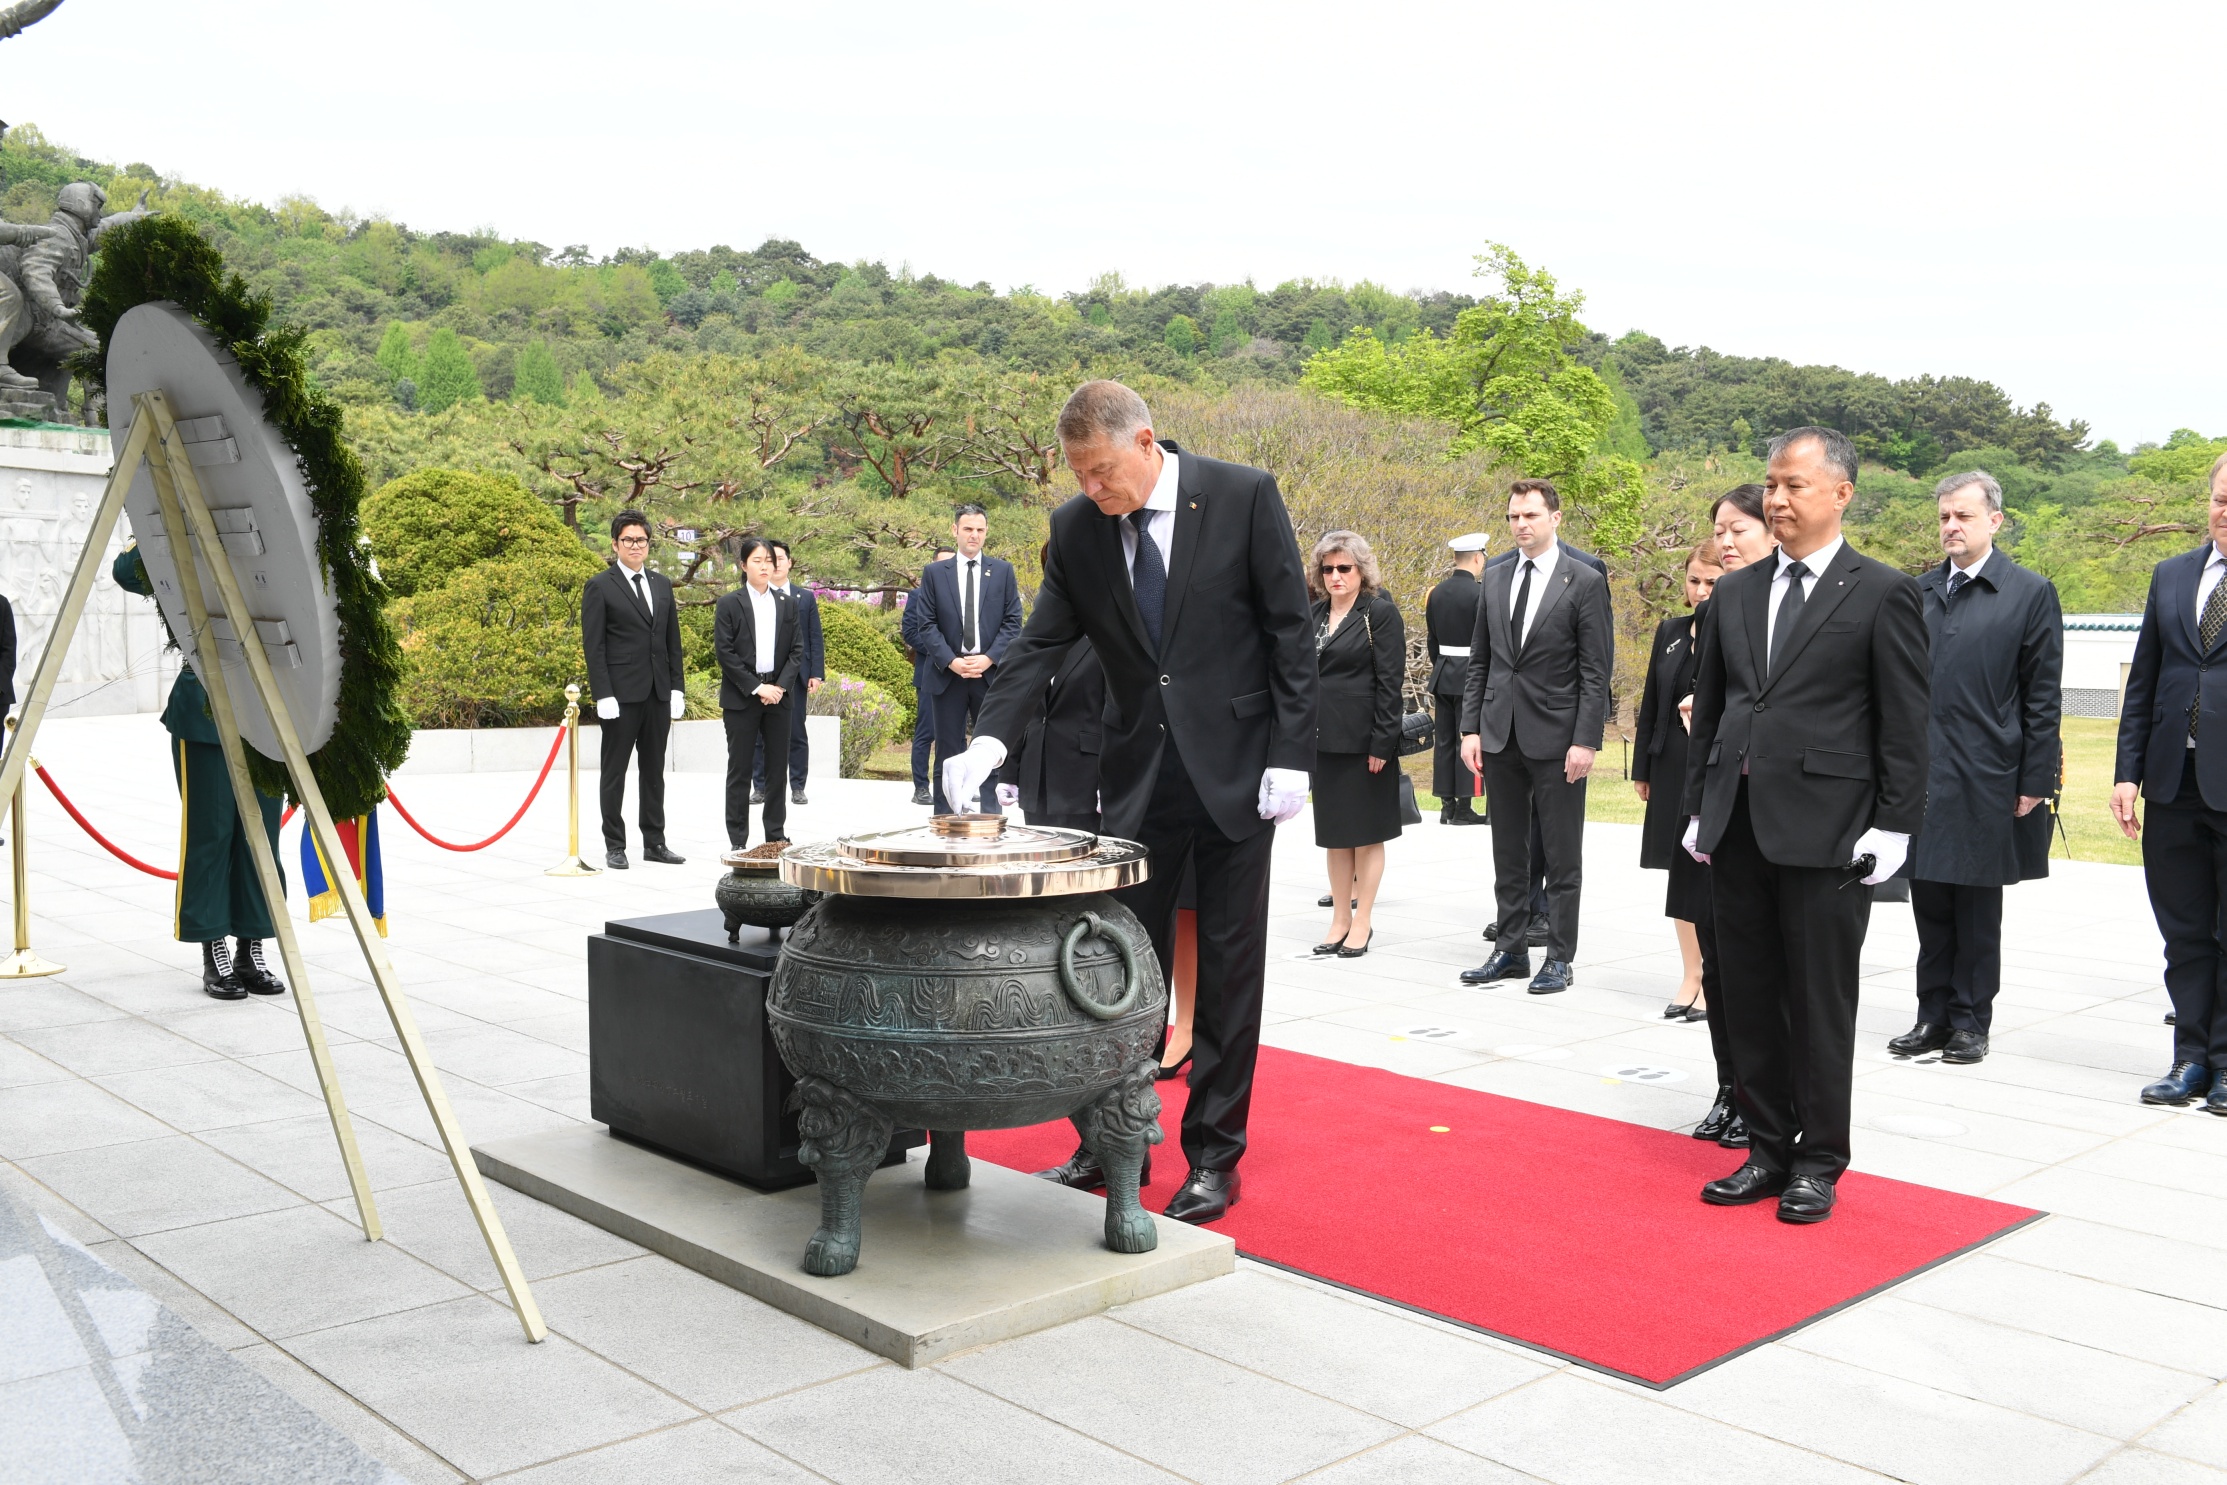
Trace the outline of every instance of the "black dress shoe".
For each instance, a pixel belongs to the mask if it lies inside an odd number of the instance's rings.
[[[1943,1049],[1941,1059],[1944,1063],[1959,1064],[1974,1064],[1983,1060],[1989,1049],[1988,1037],[1983,1033],[1967,1030],[1956,1030],[1950,1035]]]
[[[1465,801],[1457,805],[1450,805],[1442,808],[1441,823],[1456,826],[1479,826],[1489,823]]]
[[[608,869],[617,870],[629,870],[629,861],[624,850],[614,849],[606,852],[606,864]]]
[[[1720,1147],[1730,1149],[1747,1149],[1751,1147],[1751,1135],[1742,1117],[1735,1113],[1725,1131],[1718,1137],[1717,1142]]]
[[[1715,1141],[1721,1136],[1737,1116],[1730,1087],[1720,1087],[1708,1112],[1692,1132],[1692,1137],[1700,1140]]]
[[[1240,1179],[1237,1173],[1193,1168],[1164,1211],[1169,1218],[1195,1225],[1219,1220],[1239,1198]]]
[[[227,941],[220,939],[203,943],[203,987],[206,994],[220,1000],[244,1000],[249,992],[239,981]]]
[[[1488,941],[1497,941],[1499,934],[1499,924],[1495,923],[1483,928],[1482,937]]]
[[[1549,935],[1548,927],[1535,919],[1527,931],[1526,942],[1528,947],[1542,947],[1547,944]]]
[[[1462,971],[1459,978],[1463,984],[1486,984],[1513,978],[1528,978],[1531,974],[1529,955],[1526,951],[1497,950],[1481,967]]]
[[[1889,1041],[1888,1050],[1896,1055],[1908,1057],[1942,1049],[1948,1042],[1952,1032],[1946,1023],[1925,1022],[1921,1021],[1908,1032]]]
[[[1561,992],[1569,988],[1574,982],[1574,973],[1568,961],[1549,958],[1544,961],[1540,971],[1529,983],[1526,992],[1534,996]]]
[[[923,788],[917,788],[914,792],[911,801],[913,805],[933,807],[933,797],[929,789]]]
[[[1334,951],[1335,957],[1343,959],[1352,959],[1364,956],[1373,944],[1373,926],[1370,938],[1357,947],[1351,945],[1350,940],[1337,946]]]
[[[791,790],[791,804],[801,806],[809,803],[806,793],[802,788]]]
[[[1796,1224],[1811,1224],[1823,1221],[1830,1217],[1836,1200],[1834,1183],[1821,1177],[1809,1175],[1795,1175],[1788,1181],[1780,1198],[1777,1215],[1779,1221]]]
[[[2177,1024],[2177,1013],[2173,1011],[2167,1011],[2163,1017],[2163,1024],[2169,1025],[2173,1025]]]
[[[678,865],[685,864],[685,858],[671,851],[663,842],[644,845],[642,853],[645,859],[653,863]]]
[[[1103,1188],[1105,1181],[1104,1173],[1096,1157],[1085,1146],[1079,1146],[1073,1155],[1062,1165],[1034,1173],[1037,1178],[1076,1189],[1091,1190]],[[1149,1186],[1151,1175],[1151,1156],[1147,1149],[1140,1174],[1140,1187]]]
[[[2169,1070],[2165,1077],[2143,1088],[2140,1097],[2144,1104],[2182,1106],[2205,1093],[2212,1080],[2210,1072],[2202,1063],[2176,1062]]]
[[[1778,1196],[1788,1185],[1788,1175],[1750,1163],[1744,1165],[1727,1177],[1707,1183],[1702,1189],[1701,1198],[1706,1203],[1725,1206],[1754,1204]]]
[[[2205,1112],[2216,1115],[2227,1116],[2227,1072],[2221,1072],[2215,1075],[2208,1095],[2203,1105]]]
[[[751,797],[751,804],[764,804],[767,798],[765,789],[762,785],[754,788]]]
[[[1313,947],[1312,952],[1318,956],[1328,956],[1334,954],[1344,946],[1345,938],[1338,940],[1319,943]]]
[[[241,938],[236,941],[233,962],[237,983],[250,994],[268,996],[284,995],[287,987],[270,969],[263,955],[262,941]]]

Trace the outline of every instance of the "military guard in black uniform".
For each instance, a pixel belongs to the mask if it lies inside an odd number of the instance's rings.
[[[1475,532],[1451,538],[1447,546],[1456,553],[1456,567],[1430,591],[1426,606],[1427,650],[1431,665],[1429,684],[1435,711],[1433,792],[1441,799],[1441,824],[1482,826],[1487,820],[1473,808],[1478,782],[1459,757],[1460,715],[1489,539],[1487,533]]]

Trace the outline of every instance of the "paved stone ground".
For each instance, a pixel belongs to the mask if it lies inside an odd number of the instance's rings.
[[[0,989],[0,1183],[411,1480],[932,1482],[1619,1481],[2227,1482],[2227,1119],[2140,1107],[2135,1091],[2168,1061],[2157,943],[2134,869],[2072,864],[2009,895],[2006,978],[1992,1057],[1975,1069],[1895,1063],[1882,1042],[1908,1024],[1914,940],[1906,907],[1880,906],[1872,919],[1857,1087],[1858,1168],[2048,1209],[2053,1215],[1990,1247],[1660,1394],[1249,1264],[1229,1278],[910,1373],[539,1204],[496,1187],[496,1198],[554,1333],[538,1348],[522,1344],[344,926],[320,923],[304,936],[391,1240],[361,1242],[290,1006],[205,1000],[191,950],[168,939],[168,889],[100,855],[33,786],[35,945],[70,973]],[[1321,936],[1319,858],[1304,820],[1281,833],[1267,1034],[1274,1044],[1661,1127],[1691,1123],[1710,1092],[1705,1030],[1657,1019],[1677,972],[1657,874],[1637,871],[1635,829],[1593,826],[1578,988],[1547,1000],[1457,987],[1453,972],[1480,959],[1485,835],[1424,826],[1394,845],[1375,949],[1365,960],[1322,965],[1293,958]],[[721,832],[716,777],[680,774],[671,788],[672,839],[691,864],[574,881],[540,875],[562,846],[562,798],[552,794],[504,844],[470,857],[436,852],[398,827],[388,837],[392,949],[469,1137],[481,1140],[587,1118],[583,935],[606,919],[708,905]],[[39,753],[100,825],[153,860],[173,856],[176,802],[155,723],[136,717],[50,724]],[[494,827],[524,791],[523,774],[409,778],[404,794],[421,819],[459,838]],[[913,818],[903,785],[824,785],[791,822],[799,839]],[[1634,1061],[1685,1072],[1667,1086],[1603,1078]],[[1421,1024],[1454,1029],[1451,1039],[1401,1038]]]

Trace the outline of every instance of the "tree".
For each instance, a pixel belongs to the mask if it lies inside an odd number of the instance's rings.
[[[565,403],[563,380],[554,356],[545,340],[529,341],[518,353],[514,371],[513,400],[530,399],[552,407],[562,407]]]
[[[410,333],[401,321],[390,321],[376,351],[376,361],[392,383],[416,379],[419,373],[419,359],[413,348]]]
[[[1170,318],[1163,331],[1163,343],[1179,356],[1188,357],[1194,354],[1201,340],[1196,322],[1190,315],[1178,313]]]
[[[1233,306],[1225,304],[1218,312],[1213,322],[1209,344],[1211,353],[1217,357],[1226,355],[1244,345],[1249,338],[1240,321],[1237,309]]]
[[[417,384],[419,406],[428,413],[440,413],[460,402],[480,400],[482,391],[477,374],[455,331],[444,327],[434,331],[429,339]]]

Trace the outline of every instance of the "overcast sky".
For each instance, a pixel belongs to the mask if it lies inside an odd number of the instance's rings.
[[[1971,373],[2128,445],[2185,426],[2227,435],[2222,236],[2221,11],[2202,4],[1779,4],[1219,3],[769,5],[688,0],[388,0],[379,6],[282,0],[68,0],[54,16],[0,47],[0,113],[98,158],[132,161],[266,203],[291,192],[427,230],[485,227],[547,243],[680,249],[792,236],[824,259],[876,258],[961,280],[1062,291],[1116,268],[1133,284],[1309,277],[1461,291],[1483,242],[1500,239],[1586,293],[1593,328],[1897,375]]]

